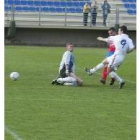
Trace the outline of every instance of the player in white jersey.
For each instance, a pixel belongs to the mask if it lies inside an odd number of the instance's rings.
[[[51,82],[53,83],[51,84],[56,85],[65,85],[76,86],[80,86],[84,83],[83,82],[80,78],[75,75],[75,61],[73,53],[74,45],[71,43],[67,43],[66,47],[67,51],[64,53],[60,64],[59,71],[59,77]]]
[[[135,47],[132,41],[132,39],[130,39],[126,33],[127,33],[127,27],[125,26],[121,26],[118,31],[118,35],[114,36],[110,36],[112,37],[106,39],[106,38],[99,37],[96,39],[109,42],[111,39],[114,43],[115,47],[115,51],[113,55],[109,57],[108,57],[105,59],[95,67],[92,69],[86,69],[86,72],[91,75],[92,74],[96,72],[97,70],[102,69],[103,66],[107,64],[108,66],[107,72],[113,79],[114,77],[117,82],[118,80],[120,87],[119,85],[120,90],[125,84],[124,80],[119,77],[114,71],[116,71],[120,65],[121,65],[125,58],[125,56],[126,54],[131,52],[133,51]]]

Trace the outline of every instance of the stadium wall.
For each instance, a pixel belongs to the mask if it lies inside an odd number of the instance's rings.
[[[11,43],[11,41],[8,41],[6,35],[8,31],[8,27],[5,27],[5,44],[14,44],[12,43],[19,45],[31,45],[50,46],[65,46],[66,42],[73,42],[76,46],[83,47],[102,47],[106,46],[106,43],[98,41],[97,40],[96,38],[99,36],[106,37],[108,36],[107,28],[105,29],[99,29],[83,28],[19,28],[21,27],[16,28],[16,30],[15,41]],[[135,45],[136,43],[136,31],[129,31],[128,33],[131,38],[133,39]]]

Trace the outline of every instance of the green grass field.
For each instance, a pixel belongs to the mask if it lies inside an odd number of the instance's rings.
[[[107,52],[107,48],[103,49],[91,48],[75,48],[74,53],[76,61],[76,74],[84,81],[84,85],[81,87],[72,87],[51,85],[51,81],[57,76],[59,64],[62,56],[66,48],[58,47],[39,47],[17,46],[6,46],[5,49],[5,140],[136,140],[136,53],[135,51],[127,56],[124,62],[117,72],[121,77],[125,79],[126,83],[123,89],[119,89],[117,81],[112,87],[108,83],[110,79],[108,76],[107,85],[102,85],[99,81],[101,77],[101,71],[98,71],[94,76],[88,76],[84,71],[84,66],[91,68],[100,62],[104,58],[104,54]],[[17,81],[12,81],[9,77],[10,72],[15,71],[20,72],[20,79]]]

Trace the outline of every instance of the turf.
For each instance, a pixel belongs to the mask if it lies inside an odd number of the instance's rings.
[[[135,51],[127,56],[124,62],[117,72],[121,77],[125,79],[126,83],[123,89],[119,89],[117,81],[113,86],[108,85],[110,79],[109,77],[106,85],[102,85],[99,81],[101,77],[101,71],[99,71],[93,76],[88,76],[84,71],[84,66],[91,68],[97,64],[103,59],[107,49],[87,48],[75,48],[74,53],[76,61],[76,74],[84,81],[84,85],[81,87],[72,87],[51,85],[51,81],[57,76],[60,61],[65,48],[59,47],[40,47],[18,46],[6,46],[5,49],[5,140],[14,140],[13,132],[15,134],[23,140],[136,140],[136,53]],[[20,79],[17,81],[12,81],[9,77],[10,72],[15,71],[20,72]],[[12,134],[7,131],[7,128],[11,130]]]

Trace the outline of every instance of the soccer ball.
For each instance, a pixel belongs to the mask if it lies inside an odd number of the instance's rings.
[[[20,76],[18,72],[13,72],[11,73],[10,74],[10,79],[14,80],[14,81],[18,80],[19,76]]]

